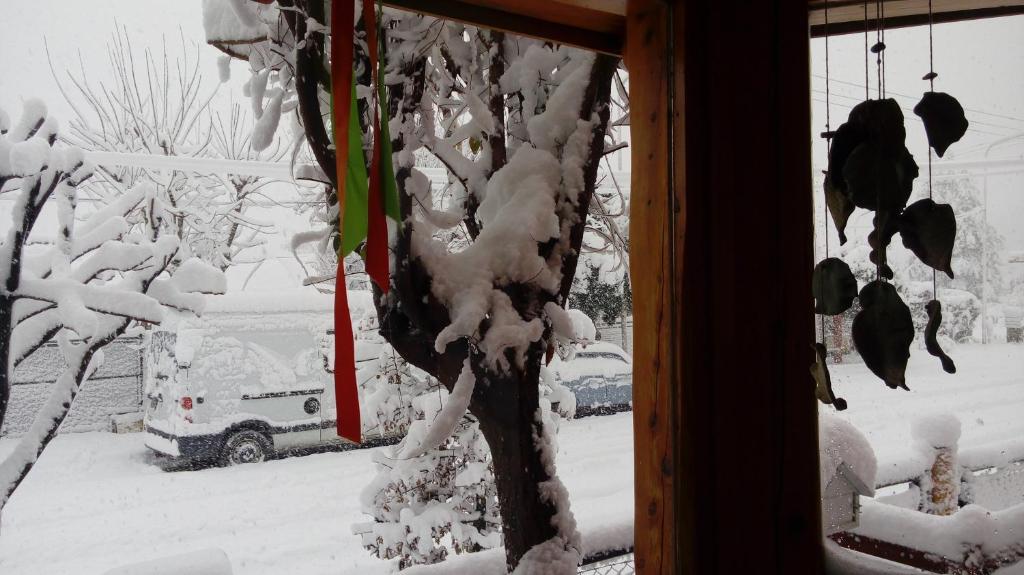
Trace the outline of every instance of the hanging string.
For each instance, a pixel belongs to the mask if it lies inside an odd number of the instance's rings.
[[[876,87],[878,94],[878,98],[882,100],[882,56],[883,50],[881,31],[882,26],[881,17],[881,0],[876,0],[876,4],[875,8],[876,14],[876,43],[871,50],[876,53],[876,68],[877,82]]]
[[[884,57],[885,48],[884,39],[884,0],[876,0],[875,4],[876,44],[869,50],[876,54],[877,91],[879,100],[885,97],[884,86],[885,82]],[[880,281],[884,278],[881,273],[883,262],[885,258],[885,247],[882,243],[883,229],[889,224],[881,211],[876,211],[874,219],[877,248],[876,249],[876,281]],[[867,33],[869,26],[867,12],[867,2],[865,2],[865,61],[867,67]],[[881,207],[881,181],[877,185],[877,206]],[[869,92],[866,84],[866,94]]]
[[[826,2],[824,17],[825,51],[826,113],[825,132],[824,136],[826,141],[827,153],[826,159],[830,158],[831,150],[831,140],[833,135],[830,126],[830,61],[829,38],[829,11],[828,2]],[[826,258],[830,257],[829,226],[829,215],[827,202],[823,206],[824,220],[824,232],[825,254]],[[828,346],[826,342],[825,325],[825,318],[824,314],[819,314],[820,322],[821,342],[827,351]]]
[[[924,77],[929,81],[930,91],[934,92],[934,80],[937,75],[934,71],[933,25],[932,0],[929,0],[928,5],[929,25],[928,29],[929,33],[929,73]],[[929,199],[933,199],[932,160],[932,148],[929,142],[928,149],[928,195]],[[933,299],[937,299],[937,271],[932,267],[932,277]]]
[[[879,4],[879,8],[882,12],[881,22],[882,20],[882,51],[880,52],[882,56],[882,96],[883,98],[889,95],[886,91],[886,0],[881,0]]]
[[[864,74],[865,80],[864,84],[865,90],[865,100],[870,99],[869,88],[869,58],[868,37],[869,29],[868,6],[868,0],[864,0],[863,4],[864,16]]]

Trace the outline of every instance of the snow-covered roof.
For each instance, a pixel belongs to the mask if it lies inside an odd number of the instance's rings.
[[[215,44],[244,44],[258,42],[266,39],[265,28],[255,15],[256,5],[250,6],[246,3],[221,0],[203,0],[203,23],[208,43]],[[240,12],[244,19],[240,17]]]
[[[849,422],[835,415],[821,413],[819,421],[819,437],[821,484],[822,490],[838,475],[846,480],[862,495],[873,496],[877,467],[877,463],[873,449],[863,434]]]

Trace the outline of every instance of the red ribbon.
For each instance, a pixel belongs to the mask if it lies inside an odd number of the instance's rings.
[[[347,33],[354,30],[354,3],[350,0],[333,0],[331,4],[331,25],[334,32],[331,44],[332,80],[332,91],[334,111],[332,127],[334,132],[339,228],[343,222],[348,152],[348,132],[350,116],[353,57],[352,44]],[[357,443],[361,442],[361,419],[355,367],[354,339],[347,295],[343,258],[339,257],[336,279],[334,315],[335,341],[335,362],[334,377],[338,435]]]
[[[366,265],[367,273],[385,295],[389,290],[389,261],[387,228],[382,188],[380,128],[381,115],[379,111],[386,103],[379,100],[375,106],[371,105],[373,112],[373,143],[371,165],[369,174],[368,199],[368,227]],[[379,99],[382,93],[379,89],[378,65],[379,61],[376,14],[373,0],[363,0],[362,7],[372,80],[370,85],[375,89],[371,102]]]

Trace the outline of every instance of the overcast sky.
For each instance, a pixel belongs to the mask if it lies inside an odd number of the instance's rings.
[[[172,49],[180,46],[179,36],[198,44],[207,87],[211,89],[217,84],[216,62],[219,52],[205,45],[201,21],[201,0],[107,0],[88,2],[65,0],[0,0],[4,16],[0,21],[0,106],[17,116],[23,97],[42,97],[58,117],[67,118],[71,112],[57,91],[47,64],[44,40],[48,42],[55,69],[77,68],[80,56],[94,82],[107,78],[106,45],[113,33],[115,21],[126,28],[137,50],[160,47],[165,40]],[[939,76],[935,89],[955,94],[967,109],[972,125],[966,137],[950,149],[944,161],[983,160],[988,144],[1024,132],[1024,17],[1007,18],[938,25],[935,29],[935,66]],[[887,93],[899,100],[907,116],[908,146],[920,165],[926,165],[926,147],[922,126],[911,111],[927,84],[919,79],[928,71],[927,28],[887,31]],[[832,128],[844,121],[851,107],[864,98],[864,36],[858,34],[833,37],[829,43]],[[1024,191],[1024,173],[989,177],[990,220],[1007,236],[1009,248],[1024,249]],[[813,41],[813,134],[823,131],[825,121],[824,40]],[[1024,159],[1024,136],[992,150],[989,158]],[[824,164],[825,150],[822,140],[813,138],[815,164]],[[869,73],[872,97],[877,97],[874,62],[871,58]],[[217,99],[221,106],[241,95],[228,89]],[[242,74],[241,63],[234,63],[235,85]],[[874,43],[873,31],[868,41]]]

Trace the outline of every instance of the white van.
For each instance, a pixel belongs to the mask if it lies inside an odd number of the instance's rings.
[[[345,441],[336,435],[336,411],[333,381],[333,297],[311,289],[292,292],[256,292],[210,296],[203,316],[170,320],[150,333],[144,364],[145,445],[164,455],[212,463],[236,464],[261,461],[278,451]],[[359,319],[372,305],[369,292],[349,292],[352,316]],[[364,430],[365,438],[374,439],[375,429]]]

